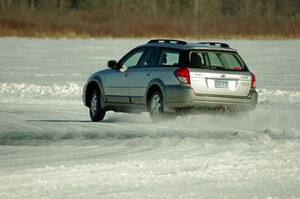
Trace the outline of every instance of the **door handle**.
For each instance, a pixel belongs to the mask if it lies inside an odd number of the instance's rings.
[[[128,73],[127,73],[123,75],[126,77],[128,77]]]
[[[145,74],[148,76],[150,76],[150,73]]]

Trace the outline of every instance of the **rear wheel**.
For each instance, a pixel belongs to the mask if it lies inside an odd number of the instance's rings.
[[[152,95],[149,101],[148,107],[151,119],[155,122],[157,122],[163,119],[164,114],[163,107],[163,99],[162,95],[159,91],[155,91]]]
[[[93,91],[92,94],[90,98],[90,109],[89,107],[90,117],[93,122],[103,121],[102,120],[104,119],[106,112],[105,110],[101,108],[101,102],[102,104],[100,93],[97,89]]]

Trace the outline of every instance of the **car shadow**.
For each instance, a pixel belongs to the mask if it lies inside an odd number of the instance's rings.
[[[37,122],[54,123],[108,123],[135,123],[137,122],[133,120],[129,120],[117,118],[110,118],[106,119],[102,120],[104,121],[97,122],[93,122],[90,120],[68,120],[64,119],[64,120],[55,119],[51,120],[49,119],[37,120],[39,119],[25,120],[28,122]],[[145,125],[147,123],[153,123],[150,121],[144,121]]]
[[[25,121],[32,122],[45,122],[60,123],[89,123],[93,121],[87,120],[27,120]]]

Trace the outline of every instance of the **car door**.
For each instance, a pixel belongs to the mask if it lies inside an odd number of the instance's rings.
[[[133,68],[137,66],[143,54],[145,49],[143,48],[139,48],[133,50],[126,55],[119,61],[118,65],[120,65],[122,69],[118,70],[112,70],[105,75],[104,82],[104,88],[107,101],[111,103],[121,103],[125,104],[130,103],[129,96],[129,79],[128,75],[129,75],[130,68]]]
[[[129,87],[130,99],[132,104],[144,104],[144,97],[146,90],[146,89],[150,82],[153,78],[152,73],[155,67],[157,67],[159,57],[161,49],[157,47],[151,47],[153,48],[148,48],[141,60],[138,66],[129,69]]]

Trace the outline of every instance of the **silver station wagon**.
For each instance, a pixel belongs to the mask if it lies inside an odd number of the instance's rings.
[[[104,119],[106,111],[111,110],[117,112],[141,112],[148,111],[152,120],[157,121],[162,119],[167,115],[175,115],[181,112],[196,111],[203,109],[214,109],[238,111],[246,111],[254,109],[256,107],[258,95],[255,89],[255,76],[249,70],[239,54],[226,43],[210,42],[189,43],[179,40],[156,39],[135,48],[118,61],[108,61],[108,69],[97,72],[90,76],[84,88],[83,95],[84,104],[89,108],[90,116],[92,121],[100,121]]]

